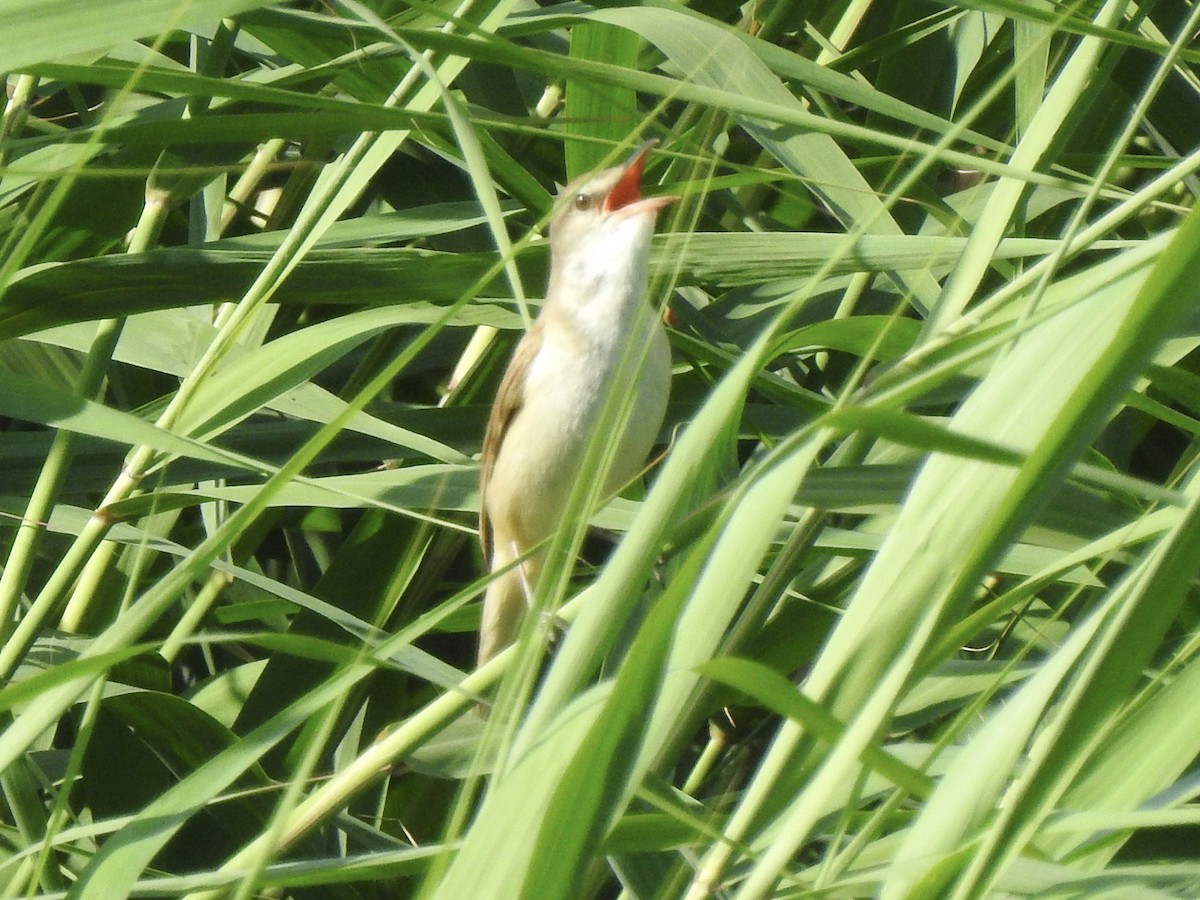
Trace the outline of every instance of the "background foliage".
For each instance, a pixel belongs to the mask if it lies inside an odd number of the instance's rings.
[[[0,144],[0,398],[4,569],[0,579],[0,895],[8,897],[232,896],[357,897],[1167,897],[1199,893],[1200,569],[1200,220],[1191,214],[1200,164],[1195,0],[868,0],[601,4],[488,0],[271,4],[254,0],[10,0],[0,12],[0,71],[9,73]],[[545,285],[544,226],[556,186],[654,136],[650,188],[683,196],[660,223],[651,300],[670,310],[675,370],[663,455],[647,484],[556,535],[541,603],[573,624],[551,646],[536,615],[513,650],[469,676],[482,580],[474,536],[475,456],[498,373]],[[486,720],[469,713],[481,694],[496,701]]]

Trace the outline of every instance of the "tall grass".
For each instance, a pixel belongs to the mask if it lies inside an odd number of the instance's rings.
[[[0,62],[10,97],[0,127],[0,445],[3,567],[0,588],[0,897],[422,897],[426,898],[1165,897],[1199,893],[1200,619],[1200,222],[1192,212],[1200,154],[1196,2],[887,2],[534,5],[501,0],[276,5],[252,0],[21,0],[0,11]],[[545,226],[556,184],[618,158],[646,136],[660,137],[647,181],[684,198],[659,225],[651,300],[669,311],[674,360],[671,412],[645,486],[564,524],[519,644],[471,673],[483,575],[474,535],[476,456],[497,377],[546,284]]]

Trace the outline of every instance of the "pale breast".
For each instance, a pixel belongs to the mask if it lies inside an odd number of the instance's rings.
[[[521,408],[510,424],[497,458],[487,501],[489,512],[499,527],[526,547],[543,539],[558,527],[572,487],[584,475],[582,468],[590,440],[609,390],[607,385],[621,375],[611,352],[598,352],[584,342],[569,340],[546,341],[530,364]],[[669,348],[662,327],[656,321],[647,352],[645,368],[628,423],[617,441],[616,456],[603,490],[607,495],[633,478],[642,466],[658,434],[665,411],[670,374]],[[616,400],[626,398],[634,387],[631,373],[625,375],[626,386],[614,385]]]

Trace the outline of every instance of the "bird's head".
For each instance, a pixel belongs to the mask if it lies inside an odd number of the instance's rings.
[[[679,199],[673,196],[642,197],[641,183],[646,157],[657,141],[649,140],[642,144],[624,164],[582,176],[563,189],[558,198],[550,227],[552,262],[552,279],[565,279],[585,291],[593,291],[597,281],[614,281],[620,284],[637,280],[643,272],[657,210]]]

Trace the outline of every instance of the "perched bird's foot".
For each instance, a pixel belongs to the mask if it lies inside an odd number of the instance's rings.
[[[558,642],[566,632],[567,624],[555,614],[548,612],[543,612],[540,617],[541,632],[546,636],[546,641],[549,646],[552,646]]]

